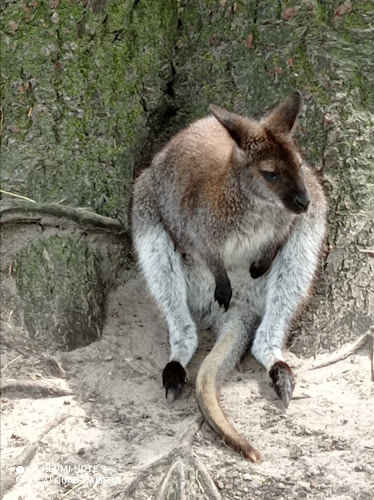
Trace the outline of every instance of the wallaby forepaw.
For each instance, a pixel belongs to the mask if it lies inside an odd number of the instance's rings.
[[[270,266],[267,262],[265,263],[259,263],[253,262],[250,267],[249,272],[250,270],[250,274],[253,279],[256,279],[260,277],[266,273],[270,267]]]
[[[170,361],[165,367],[162,373],[163,385],[165,389],[165,395],[168,403],[172,403],[176,399],[178,398],[182,391],[183,387],[187,381],[187,375],[185,370],[179,362],[175,361]]]
[[[214,297],[215,299],[218,303],[220,307],[224,306],[226,312],[228,310],[230,303],[232,295],[232,290],[231,283],[229,279],[226,279],[228,280],[216,282],[215,294]]]
[[[271,388],[272,386],[277,395],[282,401],[285,407],[287,408],[291,399],[295,385],[295,378],[292,370],[287,363],[282,361],[278,361],[274,363],[269,372],[270,382]]]

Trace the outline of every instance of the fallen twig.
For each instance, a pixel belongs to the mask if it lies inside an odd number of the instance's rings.
[[[374,249],[360,249],[359,252],[365,254],[370,257],[373,258],[374,258]]]
[[[15,358],[9,362],[2,368],[1,373],[3,373],[6,369],[8,367],[20,358],[22,358],[22,354],[19,355]]]

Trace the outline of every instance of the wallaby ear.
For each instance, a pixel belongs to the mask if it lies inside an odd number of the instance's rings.
[[[227,130],[240,148],[244,148],[247,138],[248,140],[248,134],[247,127],[248,129],[247,121],[242,117],[236,113],[230,112],[223,108],[212,104],[209,107],[210,110],[215,117]]]
[[[300,110],[302,100],[300,92],[296,91],[291,93],[289,97],[267,116],[263,120],[264,125],[276,132],[284,134],[289,134],[292,130],[295,123]]]

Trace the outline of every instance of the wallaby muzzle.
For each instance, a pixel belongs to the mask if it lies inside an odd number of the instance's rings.
[[[307,212],[310,202],[310,198],[305,188],[303,188],[294,191],[284,198],[283,197],[283,202],[285,207],[292,212],[296,214],[301,214]]]
[[[296,213],[302,213],[307,211],[310,203],[310,199],[306,191],[305,192],[299,193],[295,196],[293,201]]]

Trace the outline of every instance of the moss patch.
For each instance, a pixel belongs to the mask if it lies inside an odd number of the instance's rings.
[[[101,258],[100,254],[89,249],[85,244],[70,238],[51,237],[47,240],[42,240],[33,245],[29,246],[17,255],[15,261],[15,273],[17,288],[22,301],[24,314],[24,322],[31,336],[48,341],[52,345],[63,350],[70,350],[88,345],[92,342],[99,339],[104,319],[104,305],[106,288],[101,276]]]

